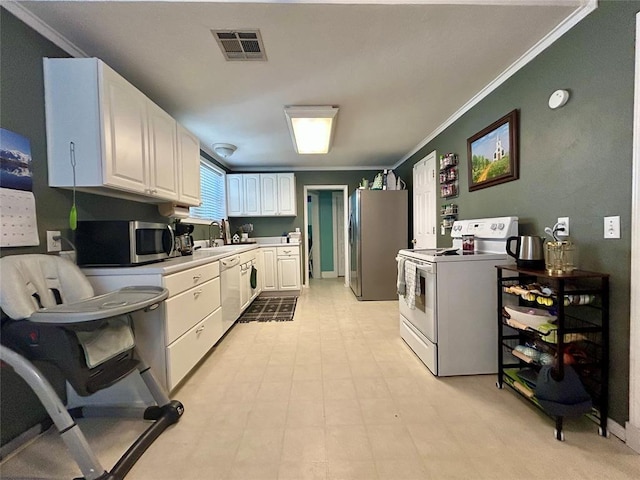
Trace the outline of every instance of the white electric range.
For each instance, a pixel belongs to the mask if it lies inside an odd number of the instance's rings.
[[[452,248],[400,250],[397,257],[399,262],[404,262],[405,272],[412,264],[416,265],[416,281],[420,287],[420,293],[415,296],[415,306],[410,306],[404,295],[399,297],[400,321],[400,335],[433,374],[440,376],[497,373],[498,341],[496,273],[495,265],[512,264],[514,259],[506,254],[506,244],[509,237],[518,235],[518,217],[496,217],[490,218],[454,221],[451,232]],[[462,252],[462,235],[474,235],[474,252]]]

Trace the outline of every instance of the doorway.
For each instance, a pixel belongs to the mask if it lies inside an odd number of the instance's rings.
[[[348,239],[346,234],[348,218],[348,185],[305,185],[303,191],[306,202],[304,210],[304,227],[307,234],[304,238],[304,285],[308,287],[310,278],[327,278],[344,276],[344,285],[349,286],[349,273],[345,267],[348,261]]]

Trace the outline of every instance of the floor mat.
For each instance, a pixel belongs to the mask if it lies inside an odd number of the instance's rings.
[[[297,296],[277,297],[264,296],[266,297],[257,297],[238,320],[239,323],[246,323],[254,321],[260,322],[279,321],[292,321],[294,314],[297,301]]]

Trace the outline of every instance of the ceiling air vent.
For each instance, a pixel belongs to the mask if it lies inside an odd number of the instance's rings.
[[[212,30],[212,33],[221,49],[226,60],[231,61],[266,61],[266,55],[259,30],[246,30],[242,31],[222,30]]]

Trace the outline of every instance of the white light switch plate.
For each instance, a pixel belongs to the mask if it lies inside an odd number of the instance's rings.
[[[604,217],[604,239],[620,239],[620,216],[611,216],[609,217]]]

